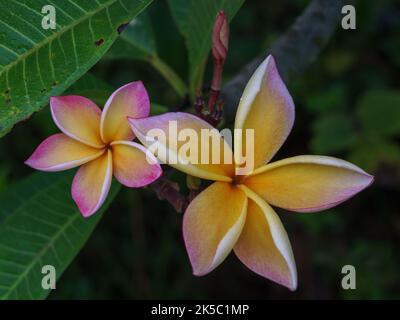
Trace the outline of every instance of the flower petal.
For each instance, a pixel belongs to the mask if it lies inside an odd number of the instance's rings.
[[[30,158],[24,162],[31,167],[38,170],[51,172],[56,171],[60,171],[76,167],[95,159],[100,156],[104,151],[89,146],[70,138],[64,134],[60,133],[49,137],[41,143],[30,157]]]
[[[101,206],[104,202],[106,198],[110,188],[112,180],[112,155],[109,149],[103,156],[82,166],[78,171],[74,177],[71,190],[72,192],[72,196],[83,216],[88,217],[95,213]]]
[[[138,118],[148,117],[150,110],[150,101],[146,89],[141,81],[135,81],[127,84],[116,90],[110,97],[106,103],[101,116],[101,126],[100,130],[102,139],[106,143],[119,140],[132,140],[134,135],[127,121],[127,117]]]
[[[234,248],[234,251],[238,258],[250,269],[260,275],[287,287],[291,290],[295,290],[297,286],[297,274],[295,262],[290,242],[286,232],[278,216],[272,208],[260,197],[245,186],[240,186],[246,193],[249,199],[246,221],[241,234]]]
[[[58,128],[68,136],[87,145],[98,148],[102,148],[104,145],[100,137],[100,119],[101,111],[97,106],[97,105],[90,100],[84,97],[71,95],[71,96],[50,97],[50,107],[53,118]]]
[[[136,119],[128,118],[131,126],[139,140],[164,163],[171,165],[181,171],[193,176],[210,180],[225,181],[230,181],[234,173],[233,158],[232,150],[228,144],[222,137],[218,131],[206,122],[191,114],[177,112],[175,113],[167,113],[157,116],[141,119]],[[209,133],[213,140],[203,138],[201,134]],[[212,143],[215,139],[216,143]]]
[[[142,187],[151,183],[161,176],[162,172],[162,169],[154,155],[141,145],[137,143],[128,141],[116,141],[111,144],[112,148],[113,162],[113,171],[116,178],[120,183],[128,187]]]
[[[215,182],[196,197],[189,205],[185,213],[183,221],[183,233],[186,246],[193,269],[193,273],[198,276],[203,275],[211,271],[219,265],[226,257],[232,249],[236,242],[244,225],[246,215],[247,203],[247,197],[243,191],[229,183],[219,182]]]
[[[297,156],[272,163],[258,169],[253,176],[248,177],[245,181],[246,185],[265,199],[270,204],[289,210],[301,212],[312,212],[319,211],[333,207],[348,199],[365,188],[373,181],[373,177],[349,162],[331,157],[319,156]]]
[[[240,101],[235,120],[235,129],[243,129],[242,135],[235,136],[235,159],[240,159],[241,155],[249,157],[251,155],[246,155],[246,148],[244,135],[246,129],[254,129],[254,167],[256,168],[268,162],[279,149],[286,139],[292,129],[294,121],[294,103],[286,87],[279,74],[273,57],[270,54],[257,69],[247,84]]]

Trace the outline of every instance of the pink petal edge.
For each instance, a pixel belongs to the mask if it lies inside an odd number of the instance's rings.
[[[98,152],[79,159],[74,160],[61,163],[56,165],[52,165],[46,164],[46,155],[53,149],[55,144],[59,139],[67,136],[62,133],[58,133],[48,137],[39,145],[28,159],[23,163],[34,169],[47,172],[56,172],[70,169],[81,165],[97,158],[105,151],[100,149]]]

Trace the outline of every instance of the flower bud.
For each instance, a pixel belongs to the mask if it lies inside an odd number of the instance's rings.
[[[228,49],[229,39],[229,26],[227,17],[224,12],[225,11],[220,11],[217,15],[215,20],[212,38],[212,50],[213,58],[217,61],[223,63],[226,58]]]

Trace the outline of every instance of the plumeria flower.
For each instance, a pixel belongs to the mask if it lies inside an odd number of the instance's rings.
[[[85,97],[77,96],[68,96],[52,97],[50,101],[51,112],[55,123],[63,133],[55,134],[44,140],[25,163],[34,169],[51,172],[64,170],[81,166],[74,177],[71,190],[73,198],[83,216],[87,217],[95,213],[105,201],[111,185],[113,175],[122,184],[128,187],[142,187],[156,180],[162,173],[161,167],[154,156],[141,145],[132,141],[135,137],[128,124],[127,117],[139,118],[148,117],[150,109],[149,97],[141,81],[137,81],[125,85],[114,92],[105,104],[103,111],[93,102]]]
[[[233,249],[237,257],[251,270],[294,291],[297,286],[297,272],[291,245],[283,225],[271,205],[295,212],[314,212],[330,208],[348,199],[372,183],[373,177],[351,163],[331,157],[306,155],[289,158],[267,164],[285,141],[294,124],[294,103],[277,70],[273,57],[269,56],[258,68],[249,81],[243,93],[237,112],[235,123],[235,129],[254,129],[255,144],[254,157],[255,169],[246,176],[236,176],[235,164],[225,164],[221,153],[221,164],[196,164],[177,150],[182,144],[169,143],[169,137],[164,141],[159,141],[163,148],[168,150],[167,156],[179,154],[177,163],[170,165],[189,175],[215,181],[192,201],[185,212],[183,222],[183,235],[195,276],[207,274],[219,265]],[[194,129],[200,137],[200,129],[210,129],[210,125],[194,115],[183,113],[168,113],[163,115],[141,119],[130,119],[131,127],[141,142],[149,147],[152,140],[146,135],[152,128],[160,128],[168,133],[170,121],[177,121],[177,133],[186,128]],[[235,153],[241,152],[242,135],[234,138]],[[200,157],[204,145],[200,144],[200,150],[194,148]],[[221,143],[225,143],[220,135]]]

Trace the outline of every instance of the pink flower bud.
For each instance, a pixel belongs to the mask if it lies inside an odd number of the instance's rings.
[[[224,12],[225,11],[220,11],[217,15],[215,20],[212,38],[212,52],[213,56],[216,61],[223,62],[226,58],[228,49],[229,37],[229,27],[227,17]]]

